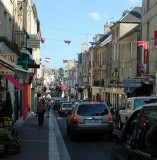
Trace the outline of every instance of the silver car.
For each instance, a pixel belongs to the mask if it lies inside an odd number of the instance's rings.
[[[72,103],[68,102],[63,102],[60,107],[59,112],[60,115],[62,116],[66,116],[71,109],[72,109]]]
[[[105,134],[111,136],[113,131],[113,117],[106,103],[100,102],[81,102],[77,104],[72,108],[71,114],[68,115],[67,120],[67,133],[71,140],[74,140],[78,134],[98,134],[103,135]]]

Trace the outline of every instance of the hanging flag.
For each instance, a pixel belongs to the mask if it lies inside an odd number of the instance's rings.
[[[149,77],[145,77],[144,79],[144,83],[150,85],[155,83],[155,80],[153,78]]]
[[[65,40],[63,41],[69,45],[71,42],[70,40]]]
[[[68,63],[68,60],[63,60],[63,63]]]
[[[139,71],[142,75],[143,74],[145,73],[145,69],[143,65],[141,64],[139,64]]]
[[[95,66],[95,61],[92,61],[92,68],[96,67]]]
[[[154,32],[154,46],[157,46],[157,30],[155,31]]]
[[[146,41],[138,41],[137,44],[138,42],[138,46],[144,46],[145,42]]]
[[[96,45],[101,43],[100,42],[88,42],[92,45]]]
[[[50,62],[50,58],[45,58],[45,60],[44,61],[48,63]]]
[[[45,41],[46,40],[42,38],[40,39],[41,43],[44,43]]]
[[[144,64],[148,64],[148,42],[145,42],[144,45]]]
[[[138,46],[144,46],[143,50],[144,49],[143,53],[144,51],[144,64],[148,64],[148,42],[146,41],[138,41],[137,44],[138,42]]]
[[[46,70],[46,67],[43,67],[43,70]]]

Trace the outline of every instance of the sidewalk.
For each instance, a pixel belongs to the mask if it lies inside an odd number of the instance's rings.
[[[22,142],[22,148],[20,152],[14,155],[10,155],[6,158],[9,160],[48,160],[48,150],[49,141],[48,143],[49,137],[49,120],[45,115],[44,125],[43,129],[39,129],[37,120],[36,115],[33,115],[33,114],[20,126],[15,128],[19,135]]]
[[[19,135],[22,142],[22,148],[20,152],[14,155],[10,155],[6,158],[4,159],[11,160],[70,160],[70,157],[63,139],[61,134],[55,117],[52,111],[50,111],[50,115],[51,116],[47,117],[47,113],[45,113],[44,121],[44,125],[43,129],[39,129],[38,124],[38,122],[35,114],[31,114],[21,125],[15,127],[15,128]]]

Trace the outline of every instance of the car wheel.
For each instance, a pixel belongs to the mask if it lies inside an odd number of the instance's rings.
[[[123,125],[119,116],[118,127],[120,130],[123,128]]]

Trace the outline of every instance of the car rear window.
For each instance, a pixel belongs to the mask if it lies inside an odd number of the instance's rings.
[[[72,104],[63,104],[63,107],[66,108],[72,108]]]
[[[83,116],[103,116],[108,114],[108,110],[106,105],[102,104],[91,104],[93,105],[87,104],[83,104],[85,105],[81,105],[78,107],[77,114]]]

